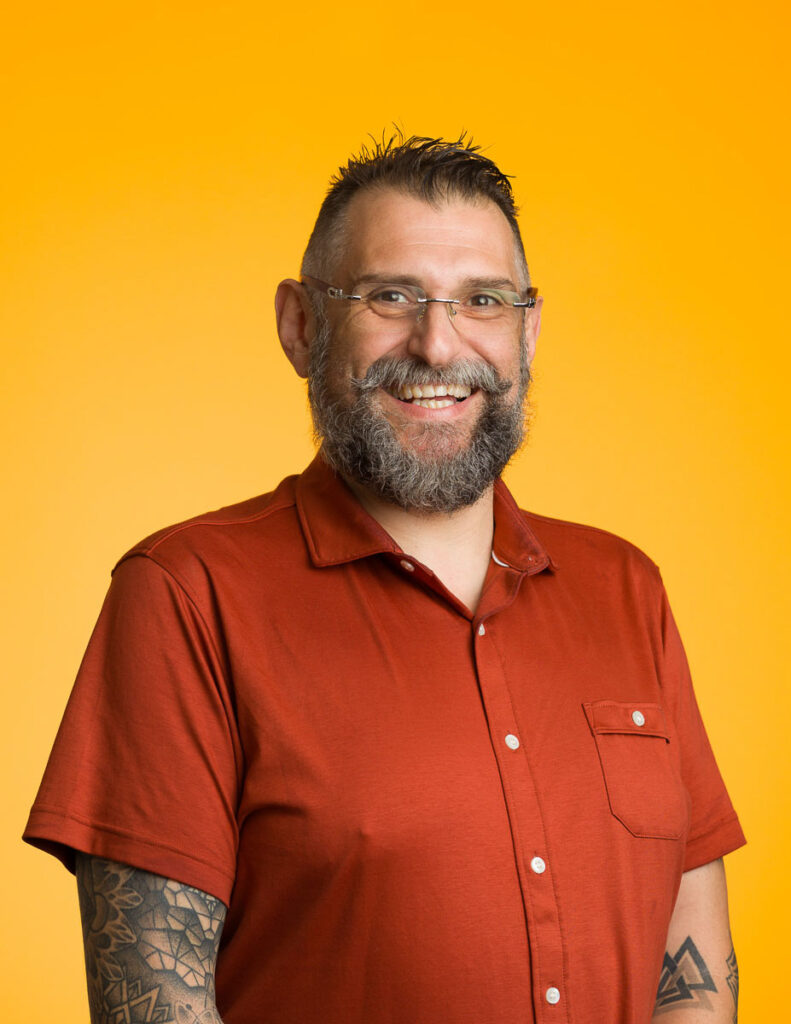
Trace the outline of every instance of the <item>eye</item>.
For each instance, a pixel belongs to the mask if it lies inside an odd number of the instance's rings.
[[[388,305],[394,305],[413,302],[415,300],[402,290],[391,286],[386,286],[373,291],[369,296],[369,300],[378,303]]]
[[[465,305],[475,308],[482,309],[493,308],[505,305],[502,298],[497,292],[477,292],[468,296],[465,301]]]

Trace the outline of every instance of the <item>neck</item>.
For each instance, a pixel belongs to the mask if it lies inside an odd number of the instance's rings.
[[[475,504],[451,513],[425,513],[406,510],[383,501],[354,480],[347,479],[347,483],[364,508],[396,542],[404,552],[432,570],[445,586],[473,612],[477,608],[491,557],[493,534],[493,486],[489,487]]]

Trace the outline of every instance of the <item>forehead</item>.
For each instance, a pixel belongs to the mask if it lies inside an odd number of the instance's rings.
[[[347,209],[344,253],[340,264],[347,275],[354,279],[365,273],[399,273],[420,276],[429,284],[434,279],[498,276],[516,281],[518,277],[514,237],[507,219],[495,203],[487,199],[475,201],[453,197],[431,204],[417,197],[388,189],[363,192],[354,197]]]

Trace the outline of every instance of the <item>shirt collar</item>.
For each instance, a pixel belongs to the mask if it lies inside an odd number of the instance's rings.
[[[318,567],[335,565],[380,553],[398,553],[400,549],[392,538],[365,510],[340,476],[334,472],[319,453],[296,481],[296,501],[300,521],[312,561]]]
[[[298,514],[311,559],[317,567],[336,565],[381,553],[402,554],[400,548],[384,529],[368,514],[342,479],[327,464],[319,453],[296,481],[296,499]],[[495,525],[493,549],[498,559],[514,569],[532,574],[552,566],[549,556],[530,528],[504,483],[498,479],[494,488],[494,511]]]
[[[533,574],[547,568],[553,571],[555,567],[550,556],[540,541],[529,527],[524,513],[519,507],[503,481],[498,478],[494,486],[494,517],[495,523],[493,545],[493,552],[499,561],[521,571]]]

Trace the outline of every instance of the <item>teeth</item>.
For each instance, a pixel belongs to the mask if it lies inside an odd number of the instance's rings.
[[[464,386],[453,384],[446,385],[445,384],[421,384],[403,385],[400,389],[391,391],[394,396],[404,400],[441,398],[447,396],[457,399],[467,398],[471,393],[471,388]]]
[[[413,400],[412,404],[431,409],[439,409],[448,407],[455,404],[453,400],[447,399],[442,399],[438,400],[434,399],[418,399]]]

